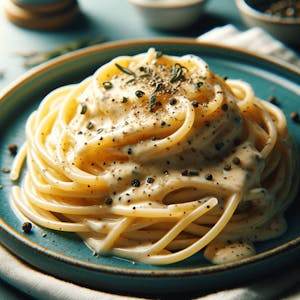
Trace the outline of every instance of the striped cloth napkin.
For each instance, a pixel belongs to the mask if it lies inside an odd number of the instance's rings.
[[[275,39],[270,35],[262,29],[258,27],[254,27],[246,31],[240,31],[233,25],[229,24],[221,27],[217,27],[198,37],[198,41],[212,42],[233,47],[244,49],[251,51],[257,54],[267,55],[280,60],[293,66],[296,66],[300,68],[300,57],[292,50],[279,41]]]

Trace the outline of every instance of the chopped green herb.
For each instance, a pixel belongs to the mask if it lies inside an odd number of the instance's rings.
[[[126,74],[131,75],[135,77],[136,77],[136,74],[132,71],[131,70],[120,65],[116,63],[115,66],[121,71]]]
[[[127,103],[128,101],[128,97],[123,97],[122,99],[122,103]]]
[[[97,131],[97,133],[101,133],[104,129],[105,128],[98,128]]]
[[[171,80],[169,81],[172,83],[174,83],[178,81],[183,79],[184,78],[183,73],[183,69],[187,69],[178,63],[176,63],[172,68],[171,72],[172,76]]]
[[[90,120],[86,127],[88,129],[93,129],[94,127],[94,125]]]
[[[81,103],[81,110],[80,114],[85,114],[87,110],[87,106],[86,103]]]
[[[140,77],[141,78],[147,78],[151,76],[151,74],[149,73],[143,73],[145,74],[141,74]]]
[[[163,52],[161,51],[156,51],[156,58],[161,58],[159,57],[163,56]]]
[[[145,94],[143,91],[139,90],[138,89],[135,93],[135,95],[139,98],[143,97]]]
[[[126,84],[128,84],[134,82],[135,82],[136,78],[135,77],[131,79],[126,82]]]
[[[152,95],[149,100],[149,110],[150,112],[154,112],[154,107],[156,103],[156,96],[154,95]]]
[[[105,81],[107,82],[103,82],[103,87],[108,90],[109,88],[110,90],[113,86],[111,82],[109,81]]]
[[[163,88],[163,84],[162,83],[158,83],[156,86],[155,91],[154,89],[154,93],[162,90]]]
[[[182,172],[181,175],[184,176],[199,176],[199,172],[195,170],[186,170]]]
[[[195,84],[195,88],[198,89],[204,84],[204,83],[200,81],[196,83]]]
[[[97,38],[92,38],[80,40],[73,41],[60,45],[53,49],[49,51],[44,52],[42,51],[18,52],[17,54],[22,57],[24,58],[24,67],[28,68],[39,64],[44,62],[48,60],[69,52],[89,46],[97,44],[99,44],[105,41],[105,37],[95,37]]]

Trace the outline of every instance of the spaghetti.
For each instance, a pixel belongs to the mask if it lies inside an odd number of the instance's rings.
[[[15,159],[11,174],[12,180],[17,180],[26,160],[27,168],[20,186],[14,185],[12,193],[13,204],[22,214],[36,224],[56,230],[76,232],[95,253],[115,255],[151,264],[170,264],[183,260],[204,249],[204,257],[215,263],[222,263],[251,255],[255,252],[252,242],[273,238],[283,233],[286,228],[283,213],[297,192],[297,149],[288,133],[284,114],[275,106],[256,98],[250,85],[240,80],[226,80],[215,75],[204,61],[193,55],[179,57],[164,55],[150,48],[148,52],[131,57],[125,56],[118,57],[98,69],[94,75],[77,84],[62,87],[51,92],[29,118],[26,127],[26,142]]]

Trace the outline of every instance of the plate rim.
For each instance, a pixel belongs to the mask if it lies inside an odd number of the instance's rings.
[[[50,249],[46,249],[39,244],[31,240],[18,232],[3,220],[0,215],[0,231],[9,238],[15,239],[24,246],[32,250],[37,251],[42,255],[50,255],[52,259],[58,260],[63,263],[95,272],[143,277],[146,276],[150,278],[169,277],[173,278],[178,277],[196,276],[222,272],[229,270],[233,270],[241,267],[248,266],[287,252],[300,248],[300,236],[273,248],[253,256],[236,261],[219,265],[203,266],[190,269],[182,268],[162,270],[131,269],[123,267],[117,267],[89,262],[74,258]],[[29,80],[51,69],[54,69],[61,64],[95,54],[101,51],[106,51],[112,48],[114,49],[135,46],[141,46],[146,44],[181,45],[209,47],[219,50],[231,51],[243,55],[243,57],[250,57],[283,69],[296,75],[300,75],[300,69],[279,59],[254,53],[246,50],[231,47],[209,42],[203,42],[190,38],[154,38],[146,39],[136,39],[108,42],[74,51],[68,53],[44,63],[31,69],[15,80],[0,92],[0,106],[8,96]],[[11,249],[5,242],[1,241],[0,244],[2,244],[19,256],[16,252]]]
[[[300,75],[300,68],[290,63],[276,57],[259,54],[241,48],[237,48],[227,45],[223,45],[213,42],[208,42],[190,38],[140,38],[138,39],[134,39],[114,41],[105,42],[101,44],[90,46],[77,50],[72,51],[52,59],[30,69],[16,79],[11,82],[7,87],[0,90],[0,106],[3,101],[2,99],[19,87],[24,82],[30,78],[51,69],[64,62],[96,53],[102,50],[107,50],[111,48],[122,48],[126,46],[129,47],[133,45],[154,44],[160,43],[163,44],[172,44],[211,47],[221,50],[223,49],[245,55],[277,66],[295,74],[296,75]]]

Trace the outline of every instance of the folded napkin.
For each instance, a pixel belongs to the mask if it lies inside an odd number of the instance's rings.
[[[123,300],[127,299],[134,300],[142,298],[120,296],[93,290],[61,280],[36,270],[24,263],[0,246],[0,278],[7,282],[21,291],[37,299],[48,300],[101,300]],[[277,274],[271,274],[271,277],[250,285],[222,291],[192,299],[203,300],[263,300],[280,299],[293,300],[300,299],[300,265],[291,268]],[[227,25],[223,27],[216,28],[200,36],[198,40],[218,43],[228,45],[239,48],[244,48],[250,51],[274,57],[294,66],[300,66],[300,60],[296,53],[291,50],[259,28],[253,28],[243,32],[238,31],[233,25]],[[289,296],[284,298],[282,295],[287,295],[290,290],[294,291]]]
[[[50,275],[40,272],[29,266],[14,256],[0,245],[0,278],[15,287],[19,290],[39,300],[130,300],[141,300],[146,298],[141,298],[122,296],[94,290],[61,280]],[[263,300],[280,299],[293,300],[300,299],[300,265],[292,270],[288,269],[278,274],[272,274],[271,277],[253,284],[232,289],[225,290],[200,297],[193,297],[189,299],[198,300]],[[293,293],[288,297],[279,297],[285,294],[289,294],[292,289]]]
[[[248,50],[258,54],[266,55],[281,60],[282,62],[291,64],[292,66],[296,66],[300,67],[300,57],[292,50],[266,32],[262,29],[258,27],[254,27],[246,31],[241,32],[233,25],[229,24],[224,26],[215,28],[208,32],[198,37],[198,40],[201,41],[212,42],[220,44]]]
[[[0,278],[15,287],[19,290],[36,299],[43,300],[129,300],[141,300],[141,298],[128,297],[124,296],[114,295],[105,292],[97,291],[58,279],[50,275],[46,274],[34,269],[17,258],[0,245]]]

